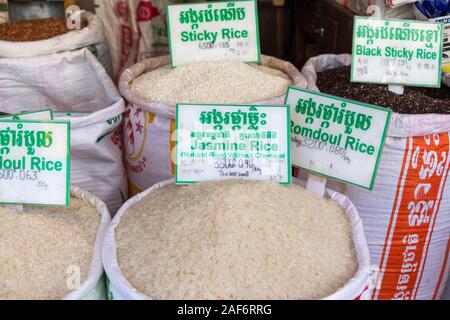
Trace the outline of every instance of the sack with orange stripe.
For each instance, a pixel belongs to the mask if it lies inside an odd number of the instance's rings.
[[[388,134],[380,162],[374,188],[371,192],[352,186],[346,186],[347,190],[346,194],[356,206],[363,221],[373,265],[378,265],[378,273],[374,278],[372,299],[438,299],[444,290],[449,273],[450,219],[450,180],[448,180],[450,156],[450,114],[426,114],[410,115],[393,113]],[[324,55],[310,59],[302,70],[308,81],[308,90],[320,91],[317,85],[317,73],[326,70],[351,65],[351,55]]]
[[[130,196],[135,195],[157,183],[173,177],[175,173],[175,167],[171,157],[175,144],[174,132],[176,127],[175,120],[175,106],[162,102],[145,100],[134,93],[131,88],[132,81],[145,73],[170,65],[170,59],[168,55],[145,60],[125,70],[121,76],[119,83],[120,92],[127,101],[127,105],[124,120],[124,142],[126,150],[126,159]],[[291,63],[267,56],[261,56],[262,65],[282,71],[291,78],[292,85],[302,88],[306,87],[306,81],[299,71]],[[266,101],[251,102],[248,104],[258,104],[283,105],[285,96],[281,95]]]
[[[123,161],[123,146],[121,137],[123,113],[125,108],[123,100],[114,84],[102,65],[87,48],[80,50],[30,58],[8,58],[0,59],[0,112],[8,114],[17,114],[24,111],[29,112],[47,109],[51,109],[55,120],[62,120],[69,121],[71,125],[71,183],[94,194],[107,204],[111,214],[115,213],[127,198],[127,182],[125,169]]]

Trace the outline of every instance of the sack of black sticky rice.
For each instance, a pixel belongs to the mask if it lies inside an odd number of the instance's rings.
[[[100,300],[106,298],[106,292],[104,272],[101,259],[101,249],[104,236],[111,219],[106,205],[94,195],[80,188],[72,186],[71,191],[71,204],[67,207],[24,207],[23,211],[18,208],[0,205],[0,300],[52,300],[57,299],[80,300]]]
[[[124,142],[126,149],[126,160],[131,194],[136,194],[158,182],[173,177],[175,167],[171,157],[176,142],[172,136],[175,130],[175,105],[179,103],[242,104],[267,105],[283,105],[288,85],[304,88],[307,82],[301,74],[291,63],[267,56],[262,56],[262,65],[251,64],[235,61],[207,62],[188,64],[171,69],[169,55],[143,61],[125,70],[120,79],[119,88],[127,103],[124,125]]]
[[[381,158],[373,190],[369,191],[353,186],[347,186],[348,190],[346,194],[356,206],[363,222],[373,263],[379,266],[372,299],[438,299],[445,286],[445,280],[450,266],[448,257],[450,230],[450,183],[448,179],[450,158],[450,88],[444,86],[440,89],[428,88],[405,88],[405,95],[397,95],[389,91],[386,85],[350,83],[351,55],[324,55],[310,59],[301,71],[308,80],[308,89],[393,109],[393,113]]]
[[[319,197],[296,184],[288,186],[271,182],[233,181],[205,182],[187,186],[177,186],[172,179],[154,186],[126,202],[112,222],[105,238],[102,254],[103,261],[109,281],[109,298],[119,300],[126,299],[318,299],[365,299],[368,292],[370,273],[370,259],[361,221],[355,208],[345,196],[329,190],[325,199]]]
[[[54,110],[55,119],[71,121],[71,182],[95,194],[107,204],[113,215],[128,196],[127,181],[123,158],[122,131],[122,123],[124,108],[124,102],[112,81],[102,66],[88,49],[77,51],[30,58],[22,58],[0,59],[0,112],[15,114],[25,111],[34,111],[48,109]]]
[[[38,56],[46,56],[58,53],[69,52],[86,48],[92,52],[111,76],[113,72],[111,58],[102,23],[98,17],[88,12],[82,11],[77,13],[71,18],[75,21],[79,20],[79,25],[80,29],[68,29],[66,20],[53,18],[34,20],[4,22],[0,27],[0,58],[30,58]],[[21,61],[28,64],[25,59]]]

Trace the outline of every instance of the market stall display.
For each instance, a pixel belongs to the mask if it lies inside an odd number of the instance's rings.
[[[240,182],[236,181],[199,183],[191,186],[176,186],[169,180],[156,185],[128,201],[114,219],[108,231],[103,248],[103,260],[110,283],[110,298],[117,299],[314,299],[322,298],[339,299],[358,299],[367,290],[369,276],[369,258],[361,222],[355,209],[347,198],[332,191],[328,191],[329,200],[322,199],[299,186],[284,186],[271,182]]]
[[[289,84],[301,88],[306,86],[306,82],[303,76],[291,63],[267,56],[262,56],[262,67],[253,68],[242,63],[226,62],[188,65],[171,71],[168,67],[170,61],[169,56],[164,56],[147,60],[137,64],[128,69],[122,74],[119,86],[120,91],[128,103],[124,121],[124,141],[126,148],[126,158],[131,194],[136,194],[156,183],[173,176],[175,168],[171,158],[172,153],[175,142],[172,135],[175,130],[175,103],[200,102],[218,103],[226,101],[244,103],[255,105],[282,105],[284,101],[285,90]],[[170,81],[175,81],[168,87],[157,85],[162,91],[155,92],[151,82],[146,84],[147,88],[138,89],[140,82],[138,78],[145,79],[153,75],[161,77],[162,82],[168,85]],[[259,84],[264,88],[269,84],[273,84],[272,88],[255,90],[255,82]],[[168,101],[158,101],[144,98],[140,95],[162,98]],[[189,78],[189,71],[194,69],[195,78]],[[210,74],[210,70],[220,71],[220,74]],[[141,95],[135,93],[137,90]]]
[[[356,205],[363,221],[373,263],[379,266],[378,282],[373,294],[373,298],[384,299],[432,299],[438,298],[442,289],[440,275],[442,270],[448,269],[448,262],[444,257],[448,249],[450,202],[448,181],[450,116],[447,102],[448,88],[434,89],[420,89],[406,88],[405,95],[400,98],[379,85],[349,84],[348,71],[342,67],[350,66],[352,60],[350,55],[324,55],[310,59],[301,71],[308,80],[308,89],[315,91],[323,91],[352,99],[356,99],[389,107],[397,111],[392,117],[374,188],[370,191],[347,185],[348,190],[346,194]],[[403,286],[412,286],[412,295],[402,296]]]
[[[92,194],[77,187],[71,187],[71,203],[69,207],[24,207],[23,211],[18,207],[10,207],[2,205],[0,209],[0,232],[2,240],[0,246],[0,299],[67,299],[92,300],[105,298],[105,283],[101,258],[101,246],[104,235],[110,221],[109,212],[105,204]]]
[[[71,121],[71,182],[95,194],[107,204],[113,215],[127,197],[127,180],[123,159],[121,133],[122,114],[124,110],[124,102],[112,81],[102,66],[88,49],[76,51],[32,58],[7,58],[1,59],[0,88],[0,110],[9,114],[15,114],[24,111],[36,111],[46,109],[52,109],[55,113],[55,119]]]

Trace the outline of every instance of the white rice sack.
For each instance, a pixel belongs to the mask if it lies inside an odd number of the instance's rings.
[[[69,207],[25,207],[23,213],[4,206],[0,207],[0,228],[1,232],[0,251],[0,299],[55,299],[88,300],[105,299],[106,295],[104,273],[101,260],[101,247],[105,232],[110,221],[110,214],[105,204],[92,194],[77,187],[71,187],[71,193],[72,199]]]
[[[123,160],[122,131],[122,115],[124,111],[124,101],[120,96],[114,84],[102,66],[88,49],[75,51],[47,56],[30,58],[0,59],[0,112],[15,114],[24,111],[34,111],[46,109],[51,109],[55,112],[64,112],[55,114],[57,119],[71,121],[71,182],[95,194],[107,204],[113,215],[128,196],[127,178]]]
[[[204,183],[188,186],[176,186],[170,180],[158,184],[131,199],[121,209],[108,229],[103,249],[103,260],[109,281],[109,298],[114,299],[316,299],[363,299],[367,293],[369,282],[369,256],[361,222],[355,209],[348,198],[328,190],[329,201],[322,199],[298,186],[284,186],[274,183],[236,181]]]

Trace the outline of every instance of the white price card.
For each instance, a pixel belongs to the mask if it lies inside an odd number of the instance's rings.
[[[289,118],[289,106],[255,106],[233,105],[177,105],[176,116],[177,128],[176,137],[177,141],[175,162],[176,166],[176,181],[180,184],[188,184],[200,181],[240,179],[276,181],[285,184],[291,184],[291,176]]]
[[[443,25],[439,23],[403,20],[383,20],[366,17],[355,17],[353,41],[353,57],[351,77],[351,82],[387,84],[429,87],[441,87],[441,65],[443,45]]]
[[[216,2],[201,3],[175,4],[167,6],[167,13],[171,62],[172,68],[184,64],[196,62],[223,60],[236,60],[246,62],[260,62],[260,45],[257,4],[255,0],[244,0],[242,1]]]
[[[62,121],[12,120],[6,120],[0,119],[0,203],[13,204],[23,204],[49,206],[60,205],[68,205],[70,200],[70,123]]]
[[[292,161],[293,165],[309,171],[368,189],[372,189],[375,179],[379,160],[386,135],[391,115],[391,110],[343,99],[328,95],[290,87],[287,94],[286,103],[291,109],[291,139]]]

